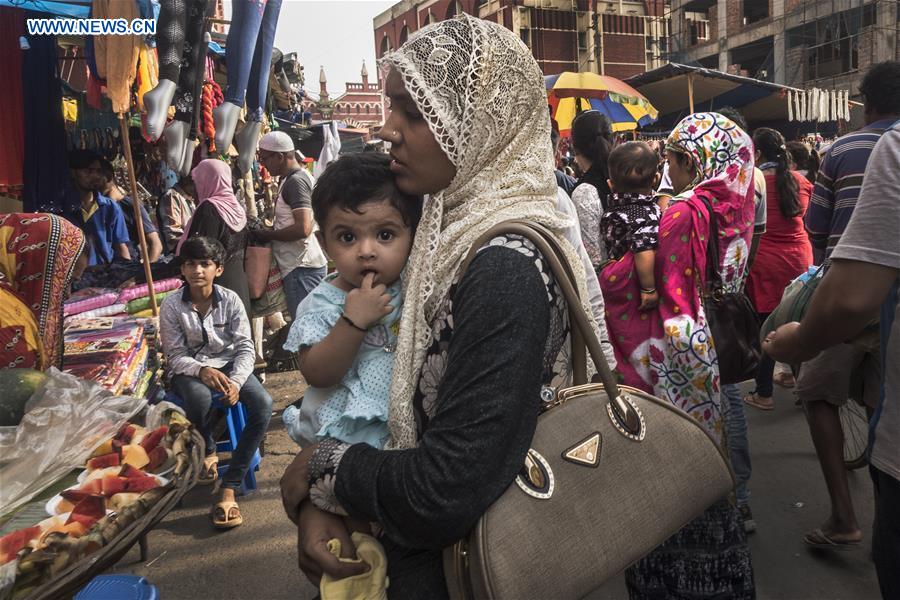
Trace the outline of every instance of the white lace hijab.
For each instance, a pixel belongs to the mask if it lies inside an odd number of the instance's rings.
[[[541,223],[555,232],[576,277],[581,298],[587,299],[583,264],[562,232],[569,218],[555,210],[556,192],[546,93],[542,74],[530,51],[511,31],[491,22],[460,14],[457,18],[430,25],[413,34],[402,47],[382,59],[382,67],[396,69],[440,146],[458,171],[448,187],[426,199],[405,276],[405,297],[390,394],[389,426],[391,437],[387,447],[397,449],[417,446],[417,434],[412,401],[430,338],[430,324],[457,275],[460,264],[477,238],[495,225],[515,218]],[[590,308],[584,299],[585,312],[593,319]]]

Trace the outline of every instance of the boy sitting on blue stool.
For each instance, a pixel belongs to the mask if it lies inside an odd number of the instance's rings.
[[[187,416],[203,435],[206,443],[206,456],[199,483],[213,483],[218,477],[216,443],[210,434],[213,392],[221,393],[220,404],[232,407],[239,399],[247,410],[247,423],[232,454],[228,471],[223,477],[221,495],[212,512],[212,522],[217,528],[229,529],[242,524],[242,517],[235,499],[235,490],[239,489],[255,453],[264,437],[271,415],[272,399],[253,374],[255,355],[248,318],[240,298],[236,293],[213,283],[222,274],[225,255],[224,247],[216,240],[202,236],[188,239],[182,246],[180,254],[182,275],[187,283],[180,294],[170,295],[163,301],[160,312],[160,334],[172,390],[182,400]]]

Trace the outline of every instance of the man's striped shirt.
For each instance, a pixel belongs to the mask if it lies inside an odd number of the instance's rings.
[[[855,207],[861,188],[866,166],[872,151],[884,131],[894,123],[895,119],[885,119],[871,124],[860,130],[846,135],[835,141],[826,153],[816,179],[814,191],[805,218],[805,226],[810,235],[811,242],[816,249],[825,249],[825,258],[828,258],[840,239]]]

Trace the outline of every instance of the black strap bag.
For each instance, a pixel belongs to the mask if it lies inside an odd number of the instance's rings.
[[[744,289],[743,283],[736,292],[725,292],[719,269],[719,250],[718,245],[719,229],[716,215],[708,199],[699,194],[709,214],[709,231],[706,264],[706,288],[703,294],[703,303],[718,359],[720,374],[720,384],[732,384],[741,382],[755,377],[761,354],[759,338],[760,325],[758,316]]]

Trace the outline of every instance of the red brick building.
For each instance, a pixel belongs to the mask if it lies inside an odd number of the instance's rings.
[[[411,33],[430,23],[450,18],[462,12],[497,22],[516,33],[529,47],[544,73],[549,75],[565,71],[590,71],[624,78],[664,64],[663,55],[667,50],[668,22],[668,0],[403,0],[373,19],[376,54],[378,58],[403,44]]]
[[[345,82],[345,92],[333,100],[327,88],[327,80],[324,68],[320,68],[319,83],[320,87],[318,101],[310,98],[305,99],[301,104],[304,110],[309,110],[313,115],[313,119],[318,120],[334,119],[344,121],[353,127],[364,128],[377,127],[383,123],[384,106],[383,102],[381,82],[370,83],[367,66],[364,61],[360,72],[361,82]]]

